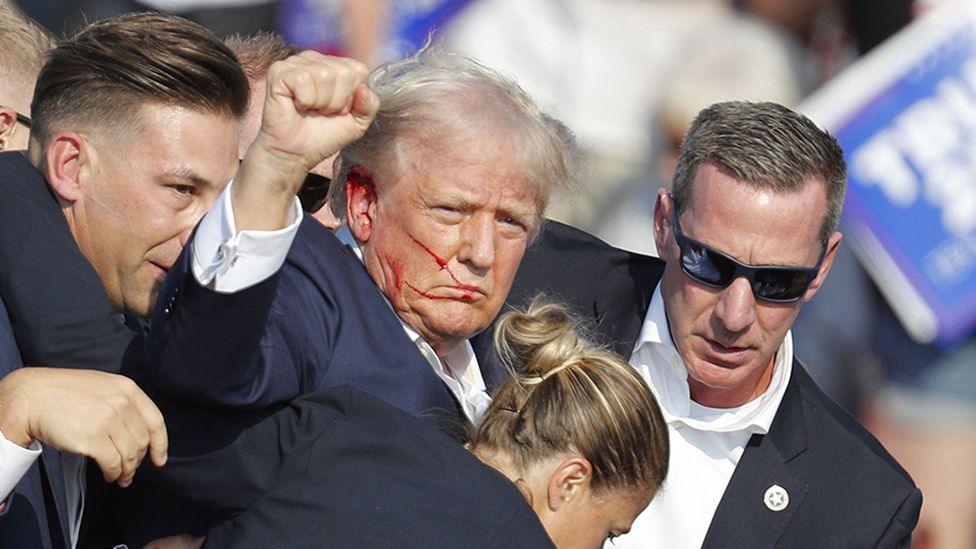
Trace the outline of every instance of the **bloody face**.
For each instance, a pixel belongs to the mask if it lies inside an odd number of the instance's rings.
[[[368,183],[351,176],[348,189],[350,226],[362,245],[367,271],[389,299],[399,316],[422,336],[441,354],[487,327],[497,314],[508,293],[529,239],[541,216],[534,188],[522,179],[498,147],[472,147],[461,153],[435,155],[429,152],[413,155],[413,162],[395,178],[376,173]]]

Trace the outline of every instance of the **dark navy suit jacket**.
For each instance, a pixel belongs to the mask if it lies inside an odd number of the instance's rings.
[[[73,368],[85,368],[118,373],[128,361],[140,359],[138,335],[126,328],[119,314],[113,310],[99,277],[77,246],[59,206],[42,175],[21,152],[0,152],[0,297],[6,329],[0,328],[0,376],[22,365]],[[50,448],[45,448],[40,459],[28,472],[15,489],[8,512],[0,520],[0,547],[63,547],[67,545],[67,511],[60,453]]]
[[[921,494],[909,476],[870,433],[819,389],[799,362],[794,361],[792,378],[767,435],[752,435],[715,513],[704,542],[705,548],[838,547],[907,547],[921,508]],[[524,259],[509,298],[517,307],[539,291],[559,296],[593,325],[597,337],[628,358],[632,352],[654,290],[663,273],[664,263],[657,259],[617,250],[579,230],[551,222],[538,246]],[[788,508],[779,512],[770,511],[763,502],[764,492],[775,483],[791,494]],[[475,344],[480,360],[492,360],[485,333]]]
[[[6,500],[6,506],[0,518],[0,548],[29,548],[46,547],[59,548],[68,546],[66,504],[60,454],[52,449],[45,449],[40,457],[21,479]],[[0,299],[0,378],[21,367],[21,361],[5,307]]]
[[[201,508],[231,519],[208,531],[205,547],[315,547],[544,548],[553,547],[539,520],[515,485],[433,426],[356,389],[341,387],[328,389],[300,398],[283,410],[244,431],[233,444],[208,454],[172,454],[162,476]]]
[[[409,413],[432,420],[450,431],[465,422],[453,395],[405,333],[399,319],[358,258],[329,231],[309,216],[301,224],[283,267],[269,279],[235,294],[221,294],[198,284],[189,267],[192,246],[188,246],[166,280],[158,302],[147,347],[150,383],[159,396],[221,409],[251,410],[273,409],[299,396],[330,386],[351,385]],[[487,384],[496,384],[504,376],[497,369],[482,370]]]

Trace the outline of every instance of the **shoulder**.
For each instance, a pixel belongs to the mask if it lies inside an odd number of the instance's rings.
[[[808,448],[794,459],[795,465],[810,485],[810,507],[818,509],[816,515],[828,523],[844,520],[859,524],[863,535],[901,540],[909,536],[917,521],[921,503],[921,494],[910,476],[884,448],[877,439],[854,418],[821,391],[799,363],[795,362],[790,390],[802,403],[803,426],[793,424],[791,428],[804,429]]]
[[[829,397],[819,388],[799,362],[794,362],[794,377],[797,383],[797,388],[805,404],[805,411],[809,413],[808,424],[810,430],[825,439],[814,438],[811,442],[820,445],[832,441],[838,458],[843,456],[842,449],[857,449],[855,454],[845,454],[849,458],[856,457],[864,463],[868,470],[888,478],[895,485],[905,489],[911,489],[915,487],[910,476],[871,433],[857,420]]]
[[[495,470],[481,462],[456,441],[422,420],[352,387],[342,385],[295,401],[300,415],[307,415],[309,428],[320,433],[300,462],[323,464],[313,473],[302,467],[295,479],[330,509],[349,523],[370,523],[372,530],[366,538],[419,546],[444,546],[444,539],[470,546],[485,547],[497,545],[486,543],[503,530],[515,529],[535,540],[543,530],[524,498],[513,484]],[[331,524],[330,529],[340,540],[345,536],[343,524]],[[416,521],[417,516],[439,518],[437,526]],[[362,539],[363,532],[359,531],[347,539]],[[407,507],[412,513],[401,513]]]
[[[583,231],[555,221],[547,220],[540,234],[527,250],[517,274],[509,302],[518,305],[540,293],[564,297],[614,289],[638,287],[650,287],[652,291],[663,271],[664,263],[658,259],[616,248]]]

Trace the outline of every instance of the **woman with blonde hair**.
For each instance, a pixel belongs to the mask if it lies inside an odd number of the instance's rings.
[[[171,456],[162,475],[168,487],[227,520],[210,530],[202,542],[208,547],[526,547],[596,548],[608,539],[626,532],[637,515],[647,506],[666,476],[669,455],[667,430],[659,408],[644,382],[621,357],[595,347],[576,334],[575,321],[562,307],[537,301],[524,313],[507,313],[498,321],[494,344],[514,373],[499,391],[480,424],[473,428],[466,449],[427,423],[360,391],[346,387],[332,388],[297,400],[288,408],[244,431],[231,446],[203,456]],[[202,539],[181,538],[197,546]]]

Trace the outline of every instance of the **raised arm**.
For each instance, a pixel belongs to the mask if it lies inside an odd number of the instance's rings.
[[[355,61],[305,52],[271,66],[262,127],[243,162],[237,178],[201,222],[191,244],[168,275],[155,310],[147,353],[152,384],[168,395],[206,403],[246,407],[263,406],[296,396],[296,361],[300,361],[293,334],[282,333],[270,318],[275,301],[279,272],[300,224],[301,212],[296,195],[309,169],[364,134],[375,115],[379,102],[366,85],[366,68]]]

